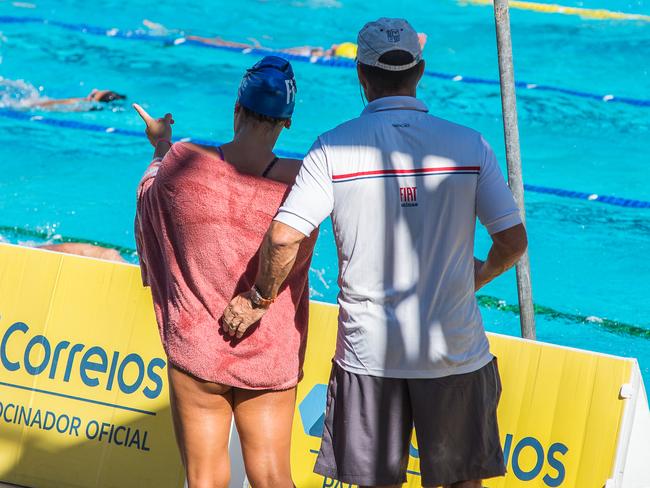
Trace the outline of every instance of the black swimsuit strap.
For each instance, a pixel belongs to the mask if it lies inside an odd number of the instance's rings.
[[[273,158],[273,159],[267,166],[262,174],[262,177],[267,177],[268,173],[270,172],[277,162],[279,158],[277,156]],[[223,161],[227,161],[225,159],[224,153],[221,146],[219,146],[216,148],[219,153],[220,156]]]
[[[267,166],[263,173],[262,174],[263,177],[267,177],[268,174],[272,169],[277,162],[278,161],[278,157],[276,156]]]

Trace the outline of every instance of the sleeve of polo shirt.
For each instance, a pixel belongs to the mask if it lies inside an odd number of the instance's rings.
[[[304,159],[296,180],[289,194],[274,220],[281,222],[308,236],[332,213],[334,201],[333,195],[332,172],[320,138],[318,138]]]
[[[497,162],[496,157],[488,143],[481,136],[482,150],[482,160],[478,180],[476,199],[476,212],[480,221],[487,229],[490,235],[507,229],[522,223],[519,211],[511,191],[506,182]]]

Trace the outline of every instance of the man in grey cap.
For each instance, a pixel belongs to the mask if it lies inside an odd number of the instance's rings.
[[[323,438],[315,469],[321,475],[359,486],[400,486],[406,479],[411,433],[415,426],[423,487],[481,488],[481,480],[505,474],[496,414],[501,388],[496,360],[490,351],[474,292],[515,264],[527,247],[527,237],[516,205],[489,145],[477,131],[431,116],[425,104],[416,97],[416,88],[425,68],[416,31],[405,20],[383,18],[365,25],[358,35],[358,79],[369,102],[361,115],[320,136],[306,157],[293,188],[268,231],[261,252],[258,275],[251,291],[234,298],[223,314],[224,330],[240,337],[265,314],[292,266],[300,242],[331,214],[339,257],[339,324],[337,346],[330,380]],[[474,258],[474,234],[477,217],[490,233],[493,243],[485,261]]]

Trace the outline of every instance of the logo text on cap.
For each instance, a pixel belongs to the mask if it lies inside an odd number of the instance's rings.
[[[400,33],[399,29],[389,29],[385,32],[387,33],[388,42],[391,42],[396,43],[400,41]]]
[[[296,94],[297,90],[295,80],[291,79],[287,80],[285,80],[286,90],[286,103],[287,105],[293,102],[295,99]]]

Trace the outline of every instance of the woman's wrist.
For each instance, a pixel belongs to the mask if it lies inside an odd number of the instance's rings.
[[[165,138],[157,139],[154,145],[155,148],[154,153],[154,158],[158,157],[163,158],[171,148],[173,144],[169,139]]]
[[[154,146],[157,147],[158,147],[159,144],[164,143],[170,147],[174,144],[172,142],[169,138],[163,137],[162,138],[158,138],[155,142]]]

